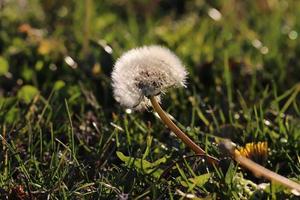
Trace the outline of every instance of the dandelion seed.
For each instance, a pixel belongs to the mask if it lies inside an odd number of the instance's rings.
[[[132,108],[136,110],[139,110],[150,105],[150,102],[147,97],[154,96],[159,99],[161,93],[164,93],[168,88],[184,86],[187,74],[187,73],[179,58],[168,49],[160,46],[146,46],[134,49],[133,49],[123,54],[117,61],[112,72],[113,90],[115,99],[123,106],[127,108]]]
[[[210,163],[218,163],[217,159],[207,155],[205,151],[195,143],[182,131],[174,124],[166,112],[160,107],[159,103],[160,95],[168,89],[172,87],[178,87],[185,86],[185,84],[187,73],[179,58],[168,49],[160,46],[145,46],[131,50],[122,55],[117,61],[112,72],[112,82],[114,97],[122,106],[133,109],[139,110],[148,106],[151,105],[157,113],[162,121],[169,127],[172,132],[197,154],[206,155],[207,159]]]

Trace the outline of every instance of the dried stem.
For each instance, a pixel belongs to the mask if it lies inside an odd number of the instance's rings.
[[[208,155],[207,154],[204,150],[200,147],[192,140],[182,131],[174,124],[161,107],[155,98],[154,96],[150,97],[150,100],[154,109],[158,114],[163,122],[167,125],[167,127],[175,133],[178,138],[179,138],[190,148],[197,154],[207,155],[207,160],[209,163],[213,164],[217,164],[219,160],[218,159]]]
[[[236,153],[235,152],[233,147],[227,146],[227,150],[229,150],[234,160],[238,163],[243,167],[251,171],[254,175],[259,177],[263,177],[271,181],[273,181],[281,184],[292,189],[296,190],[300,192],[300,185],[297,183],[268,169],[247,158]],[[219,160],[218,159],[213,157],[206,154],[206,152],[193,141],[183,132],[175,125],[160,106],[159,104],[154,97],[150,97],[150,100],[155,111],[157,112],[161,119],[177,136],[179,138],[189,147],[197,154],[207,155],[209,157],[207,158],[210,163],[217,164]],[[228,141],[227,144],[229,144]]]
[[[259,177],[263,177],[271,181],[273,181],[281,184],[292,189],[294,189],[300,192],[300,185],[297,183],[291,180],[272,171],[264,167],[245,157],[240,155],[237,153],[233,153],[233,157],[237,163],[238,163],[245,168],[246,168],[252,172],[255,176]]]
[[[235,152],[233,147],[227,146],[226,149],[230,151],[233,158],[233,159],[243,167],[251,171],[254,175],[266,178],[267,179],[281,184],[285,186],[295,190],[300,191],[300,185],[297,183],[268,169],[262,166],[247,158],[236,153]],[[159,103],[156,101],[155,97],[150,97],[150,100],[154,109],[158,114],[163,122],[168,126],[168,128],[172,130],[177,136],[179,138],[189,147],[197,154],[207,155],[207,159],[210,163],[214,164],[218,164],[218,159],[213,157],[206,154],[206,152],[189,138],[189,137],[176,126],[167,115],[164,110],[160,107]],[[227,144],[229,144],[228,141]]]
[[[296,191],[300,192],[300,187],[299,183],[297,183],[291,180],[272,171],[264,167],[249,159],[244,156],[241,155],[235,151],[235,148],[230,140],[227,139],[222,142],[222,145],[235,161],[240,164],[243,168],[247,169],[252,172],[255,176],[259,177],[263,177],[271,181],[279,183],[291,189],[298,190]]]

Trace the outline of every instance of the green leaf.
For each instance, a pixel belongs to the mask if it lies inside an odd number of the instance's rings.
[[[68,100],[68,103],[71,105],[75,103],[77,103],[77,99],[81,96],[81,89],[76,85],[72,86],[71,86],[67,88],[67,94],[70,96]]]
[[[165,156],[157,160],[150,165],[153,167],[155,167],[161,164],[166,162],[167,161],[167,157]]]
[[[38,71],[42,70],[44,66],[44,65],[43,61],[40,60],[36,62],[38,63],[35,64],[35,69]]]
[[[149,135],[147,137],[147,146],[142,158],[143,159],[144,159],[149,155],[152,142],[153,136]]]
[[[201,187],[202,186],[206,183],[207,183],[209,179],[211,176],[211,174],[209,173],[204,174],[199,176],[197,176],[193,178],[188,179],[194,184],[197,186]]]
[[[152,163],[148,161],[143,159],[126,156],[121,152],[117,151],[116,153],[119,159],[121,159],[127,166],[131,166],[134,165],[134,166],[138,171],[143,172],[147,174],[149,174],[151,173],[154,177],[159,178],[160,176],[163,172],[164,171],[160,169],[156,169],[159,165],[166,162],[168,157],[166,156],[159,159]]]
[[[4,75],[8,72],[9,68],[9,66],[8,62],[4,57],[0,56],[0,76],[3,75]]]
[[[188,185],[186,181],[181,181],[181,184],[185,187],[191,188],[191,189],[195,187],[196,186],[201,187],[206,183],[207,183],[209,179],[211,176],[212,175],[209,173],[204,174],[199,176],[195,176],[194,178],[189,178],[188,181]]]
[[[6,113],[5,118],[5,122],[9,124],[13,124],[11,123],[18,121],[18,119],[19,109],[15,107],[13,107]]]
[[[233,163],[231,162],[229,167],[226,173],[225,178],[225,182],[227,185],[231,185],[233,178],[235,174],[235,168]]]
[[[55,82],[54,85],[53,89],[56,91],[57,91],[64,87],[65,86],[65,82],[61,80],[59,80]]]
[[[276,196],[276,192],[277,193],[284,191],[286,188],[282,185],[278,183],[274,182],[271,182],[271,186],[270,184],[263,190],[266,192],[272,195],[272,196]],[[290,191],[289,189],[286,191]]]
[[[29,68],[31,67],[25,66],[21,72],[22,77],[26,80],[28,81],[32,80],[33,76],[34,76],[34,72],[33,69]]]
[[[126,163],[127,165],[131,165],[132,162],[130,162],[131,158],[133,161],[132,157],[125,156],[122,152],[117,151],[116,153],[119,159]]]
[[[30,103],[35,96],[39,93],[39,91],[36,87],[29,85],[25,85],[18,91],[17,96],[20,100],[22,100],[26,102],[26,103]]]

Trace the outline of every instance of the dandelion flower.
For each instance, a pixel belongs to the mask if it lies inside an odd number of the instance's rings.
[[[154,46],[146,46],[130,50],[122,55],[117,61],[112,72],[113,89],[115,100],[125,107],[139,110],[151,104],[148,97],[155,96],[159,99],[160,94],[165,92],[168,88],[184,86],[187,74],[187,73],[182,63],[178,57],[168,49],[160,46],[152,45]]]
[[[160,46],[146,46],[130,50],[122,55],[117,61],[112,72],[112,83],[114,96],[116,100],[123,106],[137,110],[152,105],[153,109],[157,112],[161,119],[172,131],[180,139],[197,154],[205,155],[210,163],[215,163],[219,160],[210,156],[174,124],[159,104],[160,94],[165,92],[168,88],[175,87],[185,86],[185,84],[187,73],[182,63],[178,57],[168,49]]]
[[[261,142],[255,143],[251,142],[253,143],[247,143],[245,147],[241,147],[239,150],[235,149],[236,153],[243,156],[248,158],[260,164],[265,164],[267,160],[268,152],[268,143],[266,142]]]

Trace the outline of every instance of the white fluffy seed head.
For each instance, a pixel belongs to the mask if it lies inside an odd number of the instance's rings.
[[[122,106],[139,110],[144,108],[150,105],[149,99],[146,97],[154,96],[159,100],[161,93],[165,92],[167,88],[185,86],[185,84],[187,73],[179,58],[167,48],[159,46],[153,45],[151,46],[146,46],[130,50],[122,55],[115,64],[112,74],[112,83],[114,96],[117,102],[119,102]]]

